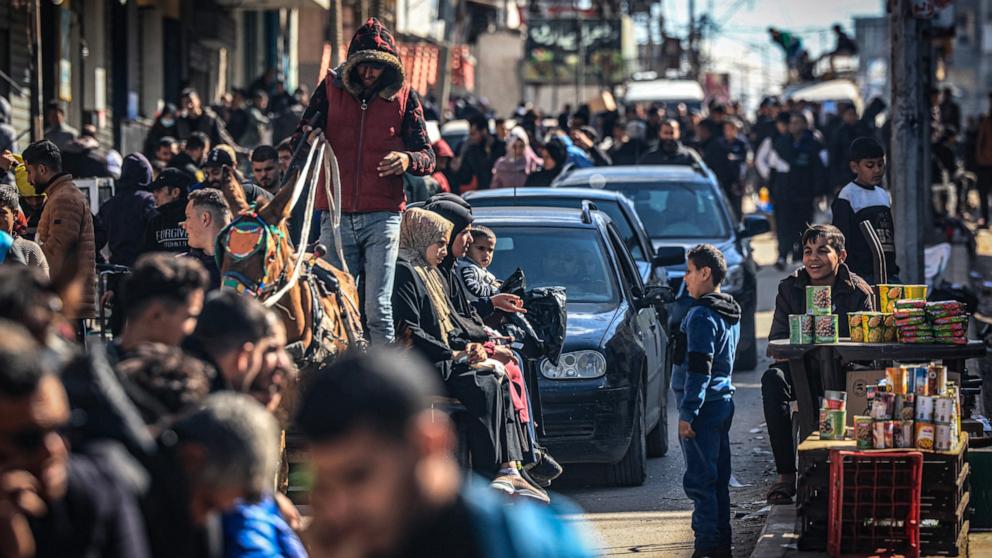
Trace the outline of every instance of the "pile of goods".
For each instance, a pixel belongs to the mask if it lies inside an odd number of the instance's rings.
[[[838,342],[839,328],[838,316],[830,313],[832,309],[831,294],[831,286],[806,286],[806,314],[789,316],[790,330],[790,344],[832,344]]]
[[[945,344],[967,344],[967,330],[969,318],[965,304],[957,301],[945,301],[941,302],[931,302],[927,304],[926,312],[933,328],[934,342]]]
[[[932,363],[927,366],[909,366],[886,368],[886,378],[876,385],[867,386],[868,416],[854,416],[854,434],[858,448],[863,450],[901,448],[913,448],[947,452],[956,449],[960,431],[960,410],[959,391],[953,383],[947,381],[947,368],[939,363]],[[838,439],[834,437],[825,438],[822,432],[824,425],[824,416],[821,410],[821,439]]]
[[[826,390],[824,396],[819,416],[819,427],[820,439],[825,440],[841,440],[845,439],[846,419],[846,392],[842,391]]]
[[[918,299],[901,299],[894,302],[895,307],[894,316],[900,343],[917,344],[933,343],[933,331],[926,314],[926,301]]]

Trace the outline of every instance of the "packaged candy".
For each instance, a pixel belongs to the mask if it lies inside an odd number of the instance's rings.
[[[910,334],[914,335],[925,334],[933,334],[933,327],[925,323],[923,324],[908,326],[899,327],[897,331],[901,334]]]
[[[927,323],[927,318],[922,316],[907,318],[900,319],[896,319],[894,324],[898,327],[906,326],[921,325]]]
[[[850,338],[851,342],[860,343],[865,342],[865,338],[864,313],[860,312],[852,312],[847,315],[849,326]]]
[[[925,310],[927,307],[927,302],[922,299],[915,299],[905,298],[894,301],[894,311],[903,311],[917,309],[921,309]]]
[[[892,315],[897,319],[901,319],[917,317],[926,317],[926,311],[922,309],[917,309],[913,308],[915,309],[899,310],[897,309]]]
[[[950,324],[944,324],[936,325],[932,326],[933,330],[935,334],[944,333],[957,333],[959,332],[963,335],[967,328],[965,324],[961,323],[952,323]]]
[[[904,336],[900,335],[899,340],[901,343],[908,344],[931,344],[934,342],[934,338],[932,335],[924,336]]]
[[[957,301],[939,301],[937,302],[929,302],[927,305],[927,312],[931,314],[943,314],[944,316],[959,315],[966,313],[966,306],[964,303]]]
[[[936,338],[934,343],[943,344],[965,345],[968,343],[968,339],[965,337],[947,337],[943,338]]]
[[[827,286],[806,286],[806,313],[814,315],[829,315],[832,309],[831,294],[831,287]]]
[[[952,316],[936,318],[932,320],[933,325],[943,325],[957,323],[966,324],[969,320],[969,315],[960,315],[958,316]]]

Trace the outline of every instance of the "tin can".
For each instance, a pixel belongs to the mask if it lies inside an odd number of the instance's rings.
[[[902,445],[897,446],[901,448],[912,448],[915,444],[914,435],[915,437],[914,420],[901,420],[898,427],[900,428],[902,433]]]
[[[843,440],[845,435],[846,415],[846,410],[828,409],[821,409],[820,414],[820,439],[825,440]]]
[[[945,366],[939,365],[932,365],[928,367],[928,391],[929,395],[934,396],[940,395],[945,392],[946,386],[947,370]]]
[[[955,417],[955,400],[950,397],[942,396],[936,398],[934,402],[934,410],[933,419],[935,423],[950,424]]]
[[[839,323],[838,316],[834,314],[820,315],[813,316],[814,320],[814,343],[819,344],[835,344],[838,342],[839,328]]]
[[[915,404],[916,396],[911,393],[902,396],[902,407],[895,418],[898,420],[914,420],[915,416]]]
[[[876,397],[879,391],[877,384],[869,384],[865,386],[866,400],[869,406]]]
[[[916,398],[915,413],[915,420],[920,421],[930,422],[933,420],[934,412],[934,397],[930,396],[919,396]]]
[[[885,408],[885,413],[887,417],[886,421],[887,420],[891,419],[894,413],[895,407],[895,394],[890,391],[885,391],[887,392],[880,393],[876,399],[880,401],[884,404]]]
[[[915,424],[915,444],[918,449],[927,450],[931,450],[934,448],[935,436],[935,429],[933,424],[928,422],[923,422],[917,421]]]
[[[906,298],[904,295],[904,289],[902,285],[878,284],[879,298],[882,312],[890,313],[894,311],[894,306],[895,300]]]
[[[832,306],[831,297],[831,286],[806,286],[806,313],[813,315],[830,315]]]
[[[915,393],[915,385],[916,367],[912,366],[902,366],[906,371],[907,394]]]
[[[863,312],[852,312],[847,315],[849,326],[849,333],[850,341],[854,343],[861,343],[866,342],[864,320],[865,317]]]
[[[891,391],[896,394],[903,394],[907,393],[907,388],[906,369],[899,367],[891,367],[886,368],[885,375],[887,382],[890,386]]]
[[[825,390],[824,395],[824,407],[831,409],[846,409],[846,404],[847,392],[836,390]]]
[[[879,398],[876,398],[871,405],[869,413],[873,420],[880,421],[889,420],[892,416],[888,413],[886,403]]]
[[[914,370],[914,391],[919,396],[923,396],[930,395],[928,387],[929,386],[928,379],[929,374],[928,367],[916,367]]]
[[[885,448],[895,448],[895,433],[897,421],[884,421],[883,424],[885,440]]]
[[[927,285],[903,285],[904,293],[904,296],[901,298],[912,299],[926,300],[928,290]]]
[[[880,343],[884,342],[884,314],[880,312],[864,312],[862,320],[864,329],[864,342],[869,343]]]
[[[934,450],[939,451],[951,451],[954,441],[952,437],[953,427],[949,424],[935,424]]]
[[[875,421],[872,426],[872,437],[873,449],[886,449],[886,439],[885,435],[886,429],[885,427],[886,421]]]
[[[872,426],[874,423],[870,416],[855,416],[854,419],[855,437],[858,449],[873,449],[873,439]]]
[[[888,343],[895,343],[897,340],[897,328],[895,324],[895,318],[893,313],[885,313],[883,320],[883,342]]]
[[[813,316],[806,314],[789,316],[790,332],[790,344],[813,344]]]

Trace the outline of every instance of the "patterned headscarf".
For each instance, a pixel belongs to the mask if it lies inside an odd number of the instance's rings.
[[[410,208],[405,211],[400,225],[400,255],[411,263],[424,285],[439,322],[443,341],[447,343],[449,334],[454,328],[444,279],[436,267],[429,264],[426,258],[426,251],[431,245],[443,240],[447,244],[453,229],[452,223],[437,213],[417,208]]]

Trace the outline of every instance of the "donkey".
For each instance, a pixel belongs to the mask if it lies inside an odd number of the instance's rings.
[[[278,191],[272,200],[258,207],[249,206],[234,173],[228,173],[229,178],[223,185],[223,192],[236,218],[217,236],[215,253],[222,276],[223,288],[231,288],[263,301],[290,282],[297,254],[288,236],[287,220],[291,212],[292,187],[287,186]],[[365,342],[358,305],[358,292],[353,278],[347,273],[335,268],[315,255],[309,254],[305,259],[299,280],[276,301],[274,308],[286,328],[289,351],[301,367],[316,365],[343,352],[349,348],[363,347]]]

